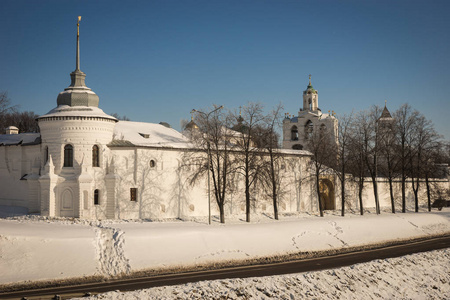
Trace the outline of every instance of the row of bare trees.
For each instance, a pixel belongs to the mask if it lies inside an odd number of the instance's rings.
[[[324,209],[321,192],[321,180],[324,174],[334,174],[340,182],[341,200],[341,216],[345,215],[349,183],[357,187],[360,213],[364,214],[364,188],[370,183],[373,188],[376,212],[380,214],[380,204],[378,183],[380,178],[388,182],[392,214],[396,212],[395,182],[401,182],[401,211],[406,212],[406,195],[408,188],[413,190],[415,211],[419,211],[419,189],[425,188],[428,200],[428,209],[431,210],[433,188],[430,178],[438,176],[439,164],[449,162],[448,146],[434,128],[432,122],[428,120],[419,112],[404,104],[392,115],[385,109],[375,106],[363,111],[340,116],[336,134],[327,131],[336,129],[321,127],[308,132],[307,144],[303,146],[312,154],[310,173],[302,179],[313,179],[315,183],[319,210],[321,217]],[[281,123],[282,106],[280,104],[269,113],[265,113],[262,105],[258,103],[249,103],[240,110],[229,111],[215,107],[208,113],[196,111],[193,120],[197,127],[191,133],[191,140],[203,155],[197,155],[196,159],[185,157],[184,164],[196,167],[190,178],[191,184],[195,184],[210,171],[211,177],[211,191],[220,212],[220,222],[225,223],[225,207],[227,196],[235,190],[236,177],[243,182],[245,201],[246,221],[250,222],[250,213],[257,191],[262,191],[273,200],[274,218],[278,220],[278,202],[282,192],[280,170],[285,160],[279,149],[279,131]]]
[[[382,110],[379,106],[374,106],[367,110],[342,116],[339,120],[338,130],[339,134],[338,143],[333,147],[327,147],[327,160],[323,160],[329,168],[334,170],[341,183],[341,198],[342,202],[341,215],[345,215],[346,189],[346,180],[351,179],[357,182],[360,212],[364,213],[363,200],[363,192],[367,178],[372,185],[374,194],[376,212],[380,214],[380,202],[378,192],[378,179],[381,177],[388,182],[392,214],[396,212],[395,182],[401,182],[401,211],[406,213],[406,197],[407,189],[413,189],[415,213],[419,211],[419,189],[424,186],[427,196],[428,210],[431,210],[432,195],[433,193],[430,178],[442,176],[442,163],[449,163],[448,147],[441,137],[436,131],[431,121],[426,119],[423,115],[408,104],[404,104],[391,115],[386,108]]]
[[[193,120],[198,128],[191,129],[191,139],[197,149],[201,149],[202,154],[192,158],[193,153],[187,153],[184,161],[184,165],[195,166],[190,179],[191,184],[196,184],[200,178],[205,178],[208,172],[208,166],[211,177],[211,189],[220,213],[220,222],[225,223],[225,205],[228,194],[235,190],[237,178],[242,179],[244,184],[246,221],[250,223],[251,208],[254,203],[254,195],[257,191],[262,190],[273,199],[274,217],[278,219],[278,197],[280,193],[279,186],[279,146],[278,142],[279,138],[278,131],[281,120],[282,105],[279,105],[270,112],[265,114],[263,106],[259,103],[249,103],[238,112],[215,108],[208,113],[197,111]]]
[[[33,112],[29,111],[25,111],[23,112],[19,111],[18,106],[12,106],[7,92],[0,92],[0,134],[4,134],[7,127],[11,126],[15,126],[19,128],[19,132],[39,132],[39,128],[36,119],[39,116]]]

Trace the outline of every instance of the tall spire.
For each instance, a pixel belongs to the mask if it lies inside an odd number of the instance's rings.
[[[80,70],[80,56],[79,33],[79,24],[82,16],[78,16],[77,27],[77,33],[76,56],[76,69],[70,74],[71,80],[71,85],[58,95],[57,101],[57,105],[82,106],[93,106],[98,107],[99,97],[89,88],[85,84],[85,80],[86,74]]]
[[[77,29],[77,40],[76,57],[76,67],[75,71],[80,71],[80,59],[79,55],[80,55],[79,36],[79,24],[81,20],[81,16],[78,16]]]

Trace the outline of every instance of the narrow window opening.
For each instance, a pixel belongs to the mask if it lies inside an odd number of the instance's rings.
[[[64,148],[64,167],[73,167],[73,146],[71,145],[66,145]]]
[[[46,164],[48,162],[49,158],[49,152],[48,145],[45,149],[45,153],[44,164]]]
[[[97,189],[95,190],[94,191],[94,205],[99,205],[99,190]]]
[[[98,167],[100,166],[99,161],[99,147],[96,145],[94,145],[92,149],[92,166],[94,167]]]
[[[137,188],[130,188],[130,201],[136,202],[137,200]]]

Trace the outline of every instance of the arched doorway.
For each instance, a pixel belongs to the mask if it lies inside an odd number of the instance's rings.
[[[334,185],[331,180],[330,180],[326,178],[322,178],[320,181],[319,185],[322,207],[325,210],[334,210],[335,208],[335,192]]]
[[[74,217],[74,205],[73,196],[71,190],[67,189],[62,193],[60,201],[60,216],[63,217]]]

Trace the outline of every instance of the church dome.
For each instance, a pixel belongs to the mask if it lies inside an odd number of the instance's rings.
[[[185,126],[185,128],[186,130],[199,129],[198,125],[192,120]]]
[[[318,94],[318,91],[314,89],[311,83],[311,75],[309,75],[309,83],[306,90],[303,93],[304,95],[309,94]]]

